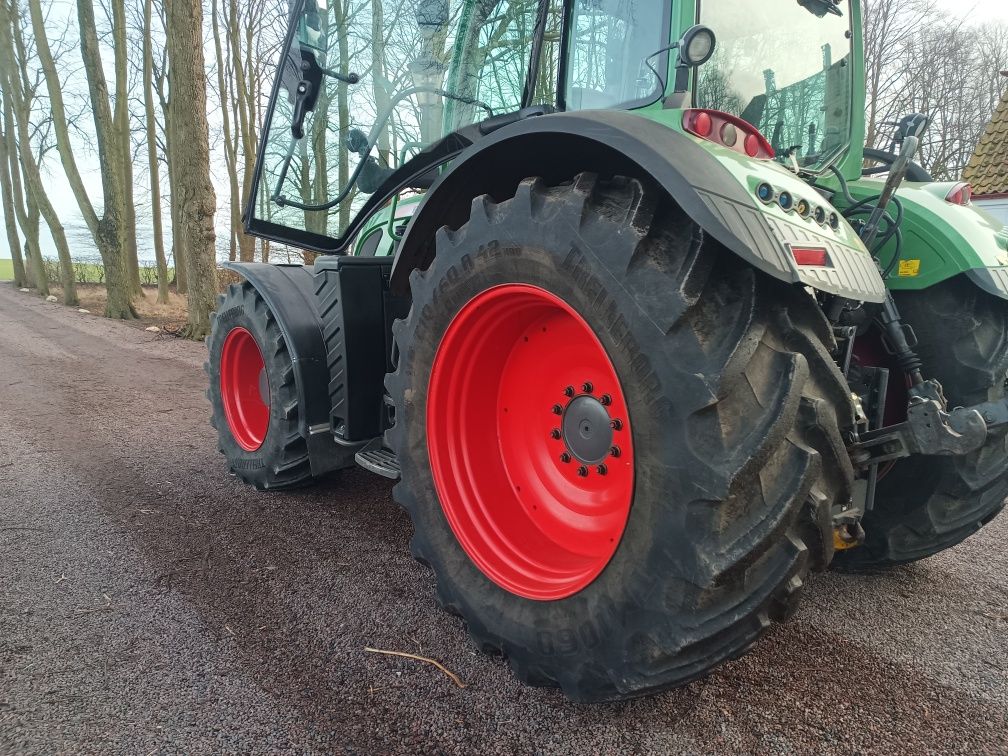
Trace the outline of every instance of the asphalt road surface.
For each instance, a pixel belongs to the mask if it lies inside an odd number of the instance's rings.
[[[680,690],[624,704],[571,705],[557,691],[528,688],[513,680],[504,662],[475,652],[460,621],[437,608],[431,576],[407,552],[410,524],[391,499],[389,482],[355,469],[299,494],[255,493],[228,475],[217,451],[204,396],[204,347],[86,315],[1,286],[0,291],[0,753],[259,753],[336,751],[350,753],[851,753],[1008,753],[1008,516],[947,554],[879,576],[817,575],[796,619],[771,631],[753,653]],[[365,652],[367,646],[433,656],[467,683],[462,690],[429,664]]]

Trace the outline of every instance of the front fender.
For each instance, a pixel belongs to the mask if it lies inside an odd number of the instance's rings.
[[[529,176],[540,176],[548,183],[559,183],[588,170],[604,176],[621,174],[651,180],[660,185],[707,234],[763,272],[786,282],[802,284],[858,301],[881,302],[886,290],[873,260],[844,223],[838,233],[809,221],[797,221],[775,206],[763,205],[755,196],[751,183],[725,167],[742,156],[718,156],[707,145],[664,122],[627,111],[608,110],[553,114],[524,120],[491,134],[464,153],[432,187],[407,228],[393,267],[392,288],[401,293],[408,289],[408,274],[416,268],[425,269],[433,259],[435,233],[443,224],[456,229],[467,221],[472,199],[486,193],[499,202],[511,197],[520,181]],[[797,266],[789,247],[809,244],[828,248],[832,267],[813,268]],[[798,183],[809,198],[827,204],[812,189],[775,165],[748,159],[751,175]]]

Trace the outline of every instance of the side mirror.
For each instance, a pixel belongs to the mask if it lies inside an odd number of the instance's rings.
[[[688,88],[690,71],[708,62],[715,52],[716,42],[716,37],[712,29],[700,24],[688,28],[676,45],[677,53],[676,71],[674,93],[679,94],[687,92]]]

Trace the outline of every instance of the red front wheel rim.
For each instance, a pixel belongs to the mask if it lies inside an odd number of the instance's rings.
[[[269,413],[270,391],[264,360],[260,349],[253,335],[246,328],[236,327],[229,332],[223,344],[220,365],[220,387],[223,406],[227,422],[232,435],[241,448],[250,452],[258,450],[264,442],[269,426]]]
[[[585,320],[561,298],[532,285],[508,284],[489,289],[468,302],[451,322],[436,352],[430,379],[427,407],[427,445],[435,487],[449,525],[466,554],[489,579],[512,594],[535,600],[557,600],[579,592],[599,576],[614,555],[627,522],[634,489],[633,446],[628,408],[619,380],[605,349]]]

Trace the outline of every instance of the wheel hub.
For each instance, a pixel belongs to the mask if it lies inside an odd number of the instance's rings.
[[[575,398],[569,403],[564,412],[562,427],[562,436],[566,447],[575,458],[584,463],[596,465],[602,462],[609,456],[613,443],[614,432],[611,423],[611,419],[603,403],[593,396],[583,395]]]
[[[450,323],[435,354],[427,394],[427,448],[437,499],[460,546],[484,575],[505,590],[535,600],[561,600],[582,590],[601,574],[617,549],[629,515],[634,486],[633,447],[626,400],[609,356],[591,327],[568,303],[544,289],[524,284],[507,284],[486,290],[467,303]]]

